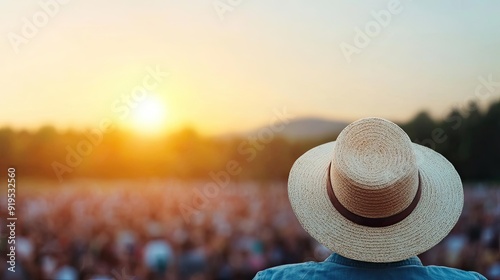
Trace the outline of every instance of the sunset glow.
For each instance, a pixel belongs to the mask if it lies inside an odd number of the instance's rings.
[[[314,116],[327,119],[353,121],[366,116],[378,116],[401,122],[410,119],[424,108],[435,118],[442,118],[451,107],[463,107],[475,94],[476,87],[481,87],[480,102],[488,105],[499,94],[486,95],[484,81],[494,84],[500,80],[500,56],[496,50],[500,44],[500,20],[497,14],[499,4],[463,0],[458,6],[449,2],[408,3],[400,5],[381,26],[377,21],[380,11],[387,9],[388,1],[352,2],[341,1],[296,2],[253,2],[221,11],[206,2],[166,1],[106,1],[88,0],[46,8],[40,1],[0,1],[1,33],[4,39],[0,41],[0,70],[3,108],[0,112],[0,126],[36,129],[48,123],[61,130],[94,127],[104,118],[120,118],[129,108],[132,94],[136,88],[143,87],[163,96],[163,109],[155,109],[150,112],[127,115],[126,125],[136,131],[156,132],[166,123],[172,129],[189,126],[205,134],[216,135],[248,130],[265,125],[273,118],[273,110],[285,107],[297,118]],[[380,25],[379,31],[372,33],[366,28]],[[113,110],[118,99],[119,113]]]
[[[145,101],[141,102],[131,113],[131,125],[134,130],[146,134],[156,134],[160,133],[165,132],[167,120],[166,119],[167,117],[166,108],[162,101],[156,98],[152,97],[148,97]]]

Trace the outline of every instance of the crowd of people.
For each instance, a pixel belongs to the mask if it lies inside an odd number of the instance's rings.
[[[38,182],[19,184],[16,203],[17,226],[16,231],[16,254],[15,273],[8,271],[6,238],[7,228],[2,225],[2,235],[0,263],[0,278],[8,280],[46,279],[69,280],[187,279],[252,279],[256,272],[265,268],[283,264],[310,261],[323,261],[331,252],[306,234],[295,217],[288,201],[286,183],[261,183],[235,182],[214,194],[201,196],[204,183],[154,180],[142,181],[89,181],[79,180],[65,183],[57,188]],[[464,211],[457,225],[446,239],[429,251],[419,256],[424,264],[446,265],[467,270],[476,270],[491,279],[500,279],[500,186],[466,186]],[[3,196],[1,203],[4,218],[7,198]]]

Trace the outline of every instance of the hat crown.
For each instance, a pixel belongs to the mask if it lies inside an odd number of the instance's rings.
[[[341,204],[350,211],[362,217],[375,218],[389,217],[402,211],[408,207],[414,198],[418,188],[419,178],[417,164],[411,141],[406,133],[397,125],[387,120],[378,118],[367,118],[355,122],[346,127],[337,138],[330,170],[331,184],[336,196]]]

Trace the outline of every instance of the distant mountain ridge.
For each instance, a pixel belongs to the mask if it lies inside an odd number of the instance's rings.
[[[292,140],[302,140],[315,139],[329,137],[334,136],[340,133],[349,123],[344,121],[323,119],[323,118],[308,117],[306,118],[299,118],[291,120],[288,124],[286,124],[284,129],[277,134],[279,135]],[[256,135],[263,127],[259,127],[261,128],[253,129],[244,135]]]

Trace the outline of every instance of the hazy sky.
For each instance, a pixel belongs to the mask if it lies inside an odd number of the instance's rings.
[[[233,0],[173,0],[128,1],[120,0],[64,0],[69,3],[49,6],[50,15],[44,18],[45,13],[40,3],[55,3],[54,0],[0,1],[0,85],[0,125],[31,128],[51,124],[61,127],[95,127],[104,118],[119,118],[118,113],[113,106],[140,85],[150,69],[158,68],[169,73],[148,95],[166,106],[167,126],[173,129],[188,123],[206,133],[216,133],[250,128],[268,123],[274,116],[273,110],[285,108],[295,116],[315,116],[348,120],[369,116],[379,116],[398,121],[408,119],[420,110],[427,109],[439,118],[453,106],[473,97],[481,75],[500,82],[500,1],[403,1],[383,26],[375,22],[374,13],[390,14],[389,1],[295,1]],[[373,28],[367,46],[356,44],[357,28],[364,30],[367,26]],[[358,48],[348,62],[340,47],[342,43]],[[237,4],[225,13],[215,10],[214,3],[220,8],[229,3]],[[497,89],[486,102],[500,98],[500,88]],[[34,32],[27,26],[35,22],[39,26]]]

